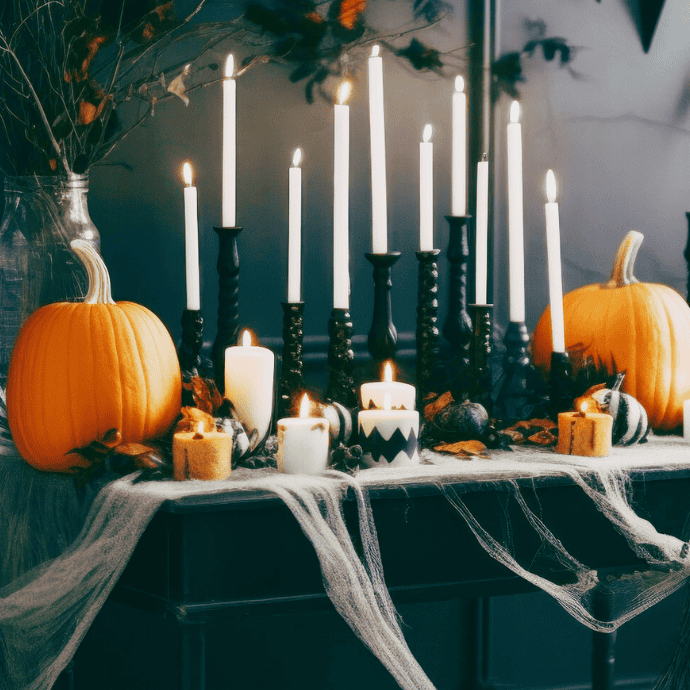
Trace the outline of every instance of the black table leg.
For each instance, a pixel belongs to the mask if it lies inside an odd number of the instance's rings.
[[[469,671],[467,684],[463,683],[462,687],[472,690],[492,690],[494,686],[491,680],[490,659],[492,639],[491,628],[491,597],[475,597],[469,601],[469,618],[470,632],[467,658]]]
[[[205,669],[205,624],[195,624],[193,625],[182,625],[181,663],[182,667],[181,680],[181,690],[205,690],[206,686]]]
[[[615,652],[616,632],[608,633],[594,632],[592,640],[592,690],[613,690],[615,679]],[[596,593],[593,605],[593,613],[596,618],[603,621],[610,621],[614,618],[613,593],[606,589]]]

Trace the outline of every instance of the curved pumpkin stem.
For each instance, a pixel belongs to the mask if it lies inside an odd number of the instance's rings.
[[[644,238],[643,234],[635,230],[631,230],[627,234],[618,249],[615,257],[612,274],[610,279],[603,287],[611,289],[628,286],[639,282],[637,278],[633,274],[636,257],[639,249]]]
[[[85,304],[115,304],[111,294],[111,282],[107,268],[101,256],[91,243],[80,239],[75,239],[70,244],[71,247],[85,266],[88,274],[89,284],[89,289],[84,301]]]

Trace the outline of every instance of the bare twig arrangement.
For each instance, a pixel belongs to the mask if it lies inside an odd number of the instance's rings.
[[[103,160],[119,142],[154,113],[157,104],[176,97],[187,103],[190,93],[222,80],[218,65],[207,58],[223,42],[240,44],[251,53],[238,70],[236,76],[257,65],[272,61],[289,64],[291,81],[305,80],[307,99],[330,77],[346,74],[354,62],[344,58],[374,40],[381,40],[392,52],[409,61],[415,69],[441,71],[442,55],[413,38],[408,47],[399,49],[392,43],[409,32],[435,24],[448,9],[443,0],[412,0],[415,21],[411,29],[383,36],[364,23],[365,0],[284,0],[279,12],[252,1],[246,2],[244,14],[232,21],[199,23],[199,14],[208,0],[199,0],[189,12],[178,18],[172,0],[3,0],[0,9],[0,170],[9,175],[85,173],[94,164]]]

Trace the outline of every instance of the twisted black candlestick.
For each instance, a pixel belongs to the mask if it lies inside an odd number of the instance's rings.
[[[492,395],[492,374],[490,364],[490,358],[492,351],[492,317],[493,305],[472,304],[469,308],[472,315],[473,331],[472,364],[475,380],[475,388],[472,399],[482,404],[491,417],[493,404]]]
[[[390,292],[392,288],[391,271],[392,267],[400,257],[400,252],[389,252],[385,253],[366,253],[365,257],[373,265],[374,295],[374,305],[372,325],[368,335],[368,351],[377,364],[377,369],[382,369],[385,361],[393,359],[397,348],[397,331],[393,323],[392,317],[391,296]]]
[[[213,227],[219,236],[219,252],[217,264],[217,269],[219,276],[219,300],[217,333],[212,352],[217,387],[223,394],[225,383],[225,349],[230,346],[236,345],[239,333],[239,277],[240,267],[237,238],[243,227]]]
[[[690,306],[690,212],[686,212],[686,216],[688,224],[688,239],[686,247],[684,252],[684,256],[688,269],[687,296],[686,301]]]
[[[287,303],[283,301],[282,305],[284,314],[283,323],[283,342],[281,375],[279,385],[278,412],[278,418],[289,416],[295,405],[296,399],[304,389],[303,370],[303,320],[304,302]]]
[[[416,333],[417,361],[417,409],[422,409],[427,393],[431,391],[434,366],[437,362],[439,350],[438,309],[438,268],[436,259],[441,250],[436,249],[427,251],[417,251],[416,255],[419,263],[418,286],[417,322]]]
[[[503,364],[503,374],[504,378],[496,401],[497,413],[504,421],[517,421],[523,418],[528,412],[528,383],[527,379],[530,366],[530,360],[528,350],[529,336],[524,322],[514,322],[510,321],[503,341],[506,349]]]
[[[334,308],[329,319],[328,329],[330,338],[328,352],[328,365],[329,377],[326,395],[328,399],[350,408],[358,407],[358,398],[353,380],[354,358],[351,339],[353,327],[349,311],[342,308]]]
[[[460,357],[460,367],[468,367],[470,360],[470,350],[473,332],[472,322],[467,310],[468,304],[468,285],[473,285],[469,274],[474,272],[474,262],[470,260],[473,253],[471,249],[471,216],[446,216],[449,226],[449,241],[447,255],[450,266],[448,311],[446,320],[443,327],[443,335]]]
[[[194,310],[184,309],[181,320],[182,330],[182,336],[180,345],[178,349],[178,357],[182,371],[190,371],[193,369],[199,369],[201,362],[200,354],[203,338],[203,318],[200,310]]]
[[[573,371],[569,356],[567,352],[562,353],[552,352],[551,358],[550,377],[550,406],[553,419],[557,421],[559,412],[563,412],[571,409],[573,401],[573,397],[570,392],[572,389],[572,383]]]

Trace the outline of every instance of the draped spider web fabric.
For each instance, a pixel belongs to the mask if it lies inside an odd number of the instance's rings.
[[[494,558],[521,577],[552,595],[571,615],[592,629],[608,633],[682,586],[690,574],[688,548],[681,539],[658,532],[651,523],[637,515],[628,501],[629,468],[688,466],[690,451],[680,440],[656,439],[647,448],[615,449],[610,459],[589,461],[545,452],[501,453],[488,460],[462,461],[424,452],[424,466],[363,470],[355,478],[333,471],[322,477],[289,476],[270,470],[239,470],[226,482],[133,482],[133,475],[81,490],[70,477],[35,472],[16,456],[6,453],[0,463],[0,547],[4,556],[2,576],[8,584],[0,591],[0,689],[49,689],[74,652],[119,577],[152,516],[164,501],[191,494],[257,490],[270,492],[281,498],[292,512],[319,557],[325,590],[333,605],[363,643],[378,657],[403,689],[424,689],[433,687],[406,644],[385,583],[368,488],[433,482],[467,523],[482,547]],[[599,573],[569,554],[530,495],[530,483],[545,477],[564,477],[577,486],[625,539],[634,553],[645,561],[650,571],[601,582]],[[501,500],[514,502],[523,521],[540,542],[539,559],[523,563],[514,548],[510,523],[504,530],[490,530],[477,519],[457,482],[501,488]],[[686,625],[674,663],[662,680],[665,688],[677,688],[684,669],[689,636]],[[347,490],[356,497],[359,519],[359,554],[343,517],[342,506]],[[593,611],[594,598],[601,585],[615,592],[616,606],[611,620],[598,620]],[[555,571],[570,573],[565,585],[549,577]]]

